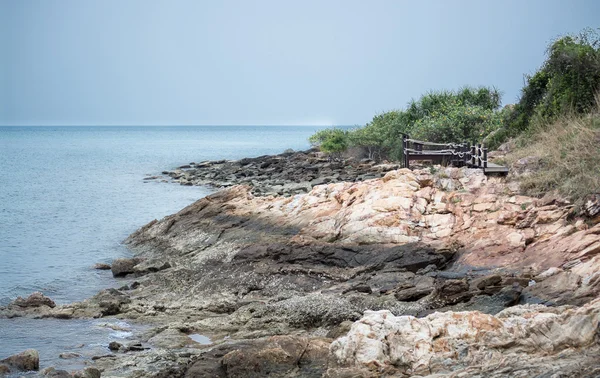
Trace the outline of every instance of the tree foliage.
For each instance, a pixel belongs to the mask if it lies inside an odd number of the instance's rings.
[[[309,138],[309,142],[314,146],[319,147],[321,151],[329,154],[334,157],[339,157],[340,154],[348,148],[348,131],[336,128],[324,129],[317,132]]]
[[[550,44],[547,50],[547,58],[539,70],[532,75],[526,76],[526,82],[521,94],[521,98],[507,119],[507,127],[511,135],[516,135],[528,129],[532,123],[542,124],[550,122],[560,116],[568,114],[582,114],[590,112],[595,105],[595,97],[600,89],[600,37],[598,30],[587,29],[578,35],[562,37]]]
[[[402,138],[403,134],[433,142],[456,142],[466,140],[480,140],[491,131],[499,127],[501,120],[495,112],[500,105],[501,95],[496,89],[484,87],[476,88],[466,87],[456,91],[433,91],[424,95],[418,100],[412,100],[404,110],[394,110],[376,115],[372,120],[364,126],[347,132],[343,134],[332,129],[323,130],[313,135],[309,140],[314,145],[319,145],[324,151],[330,147],[323,142],[335,134],[338,138],[345,138],[345,145],[363,149],[367,157],[378,160],[383,158],[402,159]],[[332,145],[339,146],[344,145],[339,139]]]
[[[465,87],[455,91],[432,91],[411,102],[403,110],[394,110],[377,115],[366,125],[348,132],[336,131],[322,131],[311,137],[311,143],[318,145],[325,151],[337,151],[350,146],[362,148],[368,157],[374,159],[402,159],[402,133],[421,140],[440,143],[468,141],[483,141],[494,149],[507,139],[529,130],[531,126],[547,124],[566,114],[586,114],[593,109],[600,91],[600,38],[598,30],[587,29],[578,35],[559,38],[548,46],[546,60],[537,72],[527,76],[518,103],[500,110],[501,94],[495,88],[483,87],[476,88]],[[325,143],[326,138],[334,138]]]

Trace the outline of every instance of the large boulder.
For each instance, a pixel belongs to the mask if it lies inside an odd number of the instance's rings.
[[[22,352],[11,356],[2,360],[0,360],[0,364],[4,364],[21,371],[30,371],[39,370],[39,354],[37,350],[33,349],[28,349]]]

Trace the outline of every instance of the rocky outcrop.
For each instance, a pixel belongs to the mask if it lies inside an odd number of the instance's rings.
[[[105,290],[84,302],[50,308],[38,313],[16,306],[0,310],[0,316],[117,317],[141,321],[156,325],[131,349],[113,345],[114,353],[96,358],[96,366],[110,374],[126,376],[134,366],[148,366],[154,376],[296,376],[368,376],[438,372],[500,372],[505,366],[480,368],[470,354],[483,360],[486,352],[496,361],[520,350],[538,366],[549,358],[526,346],[539,345],[537,333],[555,326],[548,319],[571,326],[595,310],[600,283],[600,226],[573,219],[569,203],[551,196],[539,199],[519,195],[517,187],[501,178],[487,177],[479,170],[437,167],[423,170],[390,170],[382,178],[316,185],[307,193],[288,197],[254,196],[255,187],[237,185],[202,199],[171,216],[148,223],[125,241],[136,253],[136,258],[112,263],[114,273],[136,277],[120,288]],[[591,361],[571,359],[581,347],[591,348],[587,357],[597,356],[595,346],[580,340],[560,352],[568,356],[557,371],[572,373],[576,366],[588,368]],[[372,341],[378,358],[359,360],[349,356],[369,349]],[[205,334],[212,341],[209,346],[193,341],[188,334]],[[423,336],[423,348],[401,349]],[[324,353],[332,339],[336,337],[330,352]],[[369,325],[365,338],[358,335]],[[510,341],[519,334],[523,341]],[[517,331],[528,324],[527,332]],[[503,348],[494,342],[503,339]],[[386,319],[396,319],[391,327]],[[422,355],[428,365],[422,368]]]
[[[234,161],[208,161],[184,165],[173,171],[164,171],[163,175],[169,176],[173,181],[183,185],[198,185],[225,188],[240,184],[250,186],[253,194],[258,196],[271,195],[282,195],[287,196],[307,192],[317,185],[339,182],[353,182],[382,177],[389,170],[398,168],[398,164],[378,164],[374,161],[367,159],[358,160],[352,158],[341,160],[331,160],[318,150],[314,149],[309,151],[287,152],[277,155],[268,155]],[[148,177],[143,180],[153,179]]]
[[[143,293],[152,300],[144,306],[151,309],[159,299],[163,308],[151,316],[168,319],[176,312],[186,317],[185,327],[209,334],[260,340],[271,335],[324,330],[334,335],[338,327],[360,318],[365,311],[389,311],[390,316],[415,316],[433,320],[435,311],[468,311],[492,319],[494,315],[521,303],[580,306],[593,300],[598,292],[596,250],[600,228],[568,220],[569,204],[556,198],[537,199],[518,195],[518,188],[500,178],[486,177],[479,170],[440,168],[436,170],[391,170],[380,179],[319,185],[306,194],[289,197],[256,197],[249,187],[237,186],[205,198],[174,215],[148,224],[130,237],[127,242],[142,258],[170,260],[171,269],[146,276],[132,295]],[[334,375],[351,368],[336,360],[340,365],[326,374]],[[161,294],[157,286],[178,295],[175,301]],[[547,307],[530,307],[543,314],[548,312]],[[131,306],[122,315],[131,316]]]
[[[17,297],[17,299],[12,302],[12,306],[17,306],[23,308],[35,308],[45,306],[52,308],[56,306],[55,302],[51,299],[45,296],[39,292],[34,292],[28,298]]]
[[[14,371],[33,371],[39,369],[39,353],[34,349],[29,349],[17,354],[16,354],[4,359],[0,360],[0,366],[4,366],[5,372]]]
[[[352,326],[348,334],[334,341],[331,346],[332,362],[328,376],[337,376],[338,371],[355,371],[353,376],[406,375],[428,375],[438,373],[452,373],[463,376],[496,374],[507,376],[549,376],[558,372],[567,373],[598,372],[596,366],[590,366],[590,354],[597,356],[599,351],[597,329],[600,318],[600,301],[596,300],[580,308],[552,308],[536,305],[518,306],[507,309],[494,316],[477,312],[456,312],[436,313],[420,319],[410,316],[395,316],[388,311],[370,311]],[[561,359],[559,363],[547,363],[559,354]]]

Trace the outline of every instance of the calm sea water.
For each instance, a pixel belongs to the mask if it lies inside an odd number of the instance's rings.
[[[155,182],[143,182],[143,177],[195,161],[214,159],[233,159],[283,152],[286,148],[299,149],[308,148],[307,138],[320,127],[231,127],[0,127],[0,305],[38,290],[60,303],[81,300],[94,294],[102,288],[119,285],[110,272],[90,269],[97,262],[109,262],[115,258],[130,255],[121,242],[132,232],[153,219],[163,217],[210,193],[208,189]],[[28,347],[39,348],[42,353],[60,353],[41,342],[41,335],[48,336],[44,323],[18,320],[0,320],[0,358]],[[69,336],[68,344],[79,344],[72,336],[74,322],[54,322],[51,337],[59,337],[61,327],[68,327],[61,332]],[[89,337],[89,332],[81,331],[81,338]],[[21,330],[17,338],[14,330]]]

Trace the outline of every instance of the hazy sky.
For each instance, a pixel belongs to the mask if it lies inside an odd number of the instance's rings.
[[[504,92],[504,104],[516,101],[523,83],[523,73],[531,73],[542,63],[546,44],[557,36],[600,25],[600,1],[515,0],[437,1],[351,1],[345,0],[261,1],[39,0],[0,0],[0,125],[123,125],[340,124],[363,124],[381,111],[404,107],[410,99],[432,89],[455,89],[465,85],[491,85]]]

